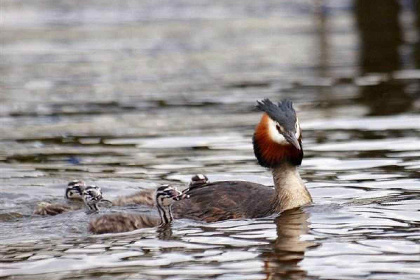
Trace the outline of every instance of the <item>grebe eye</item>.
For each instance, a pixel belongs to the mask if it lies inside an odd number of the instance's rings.
[[[281,134],[283,130],[283,128],[278,124],[276,124],[276,128],[279,133]]]

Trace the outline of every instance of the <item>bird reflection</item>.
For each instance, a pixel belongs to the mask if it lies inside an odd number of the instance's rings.
[[[171,224],[166,224],[158,227],[156,231],[156,237],[160,240],[172,240],[172,233],[173,235]]]
[[[294,209],[281,213],[275,220],[277,227],[277,238],[272,245],[272,251],[263,253],[264,265],[264,270],[266,274],[266,279],[305,279],[307,276],[307,272],[299,266],[299,262],[303,259],[307,248],[315,246],[315,243],[302,240],[302,235],[308,233],[308,213],[301,209]]]

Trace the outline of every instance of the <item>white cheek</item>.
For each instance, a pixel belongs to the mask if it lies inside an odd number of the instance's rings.
[[[295,135],[296,139],[299,139],[301,131],[300,126],[298,123]]]
[[[273,120],[269,119],[268,126],[268,130],[270,138],[275,142],[279,144],[285,145],[289,143],[288,142],[284,137],[283,135],[278,132],[276,128],[276,124]]]

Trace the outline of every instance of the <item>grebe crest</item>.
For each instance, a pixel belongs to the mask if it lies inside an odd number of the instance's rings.
[[[65,193],[65,197],[66,199],[77,200],[82,200],[83,192],[85,190],[86,186],[84,182],[85,181],[77,180],[73,180],[68,183]]]
[[[276,104],[267,99],[257,102],[257,108],[264,112],[260,122],[257,126],[253,138],[254,152],[259,164],[265,167],[273,168],[287,162],[295,166],[300,165],[303,157],[303,153],[301,140],[302,138],[300,125],[291,101],[285,100]]]
[[[102,191],[100,187],[94,185],[90,185],[85,188],[83,192],[83,200],[88,210],[93,211],[98,211],[98,205],[97,205],[102,199]]]

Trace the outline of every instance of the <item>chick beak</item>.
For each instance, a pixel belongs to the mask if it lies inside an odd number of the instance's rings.
[[[177,201],[189,198],[190,196],[187,194],[185,193],[189,190],[188,188],[182,192],[179,192],[179,193],[176,197],[172,198],[176,201]]]
[[[102,198],[102,195],[99,195],[95,197],[94,196],[94,200],[98,201],[102,200],[103,196]]]
[[[301,146],[298,140],[294,134],[295,133],[288,133],[284,135],[287,141],[294,146],[297,150],[301,150]]]

